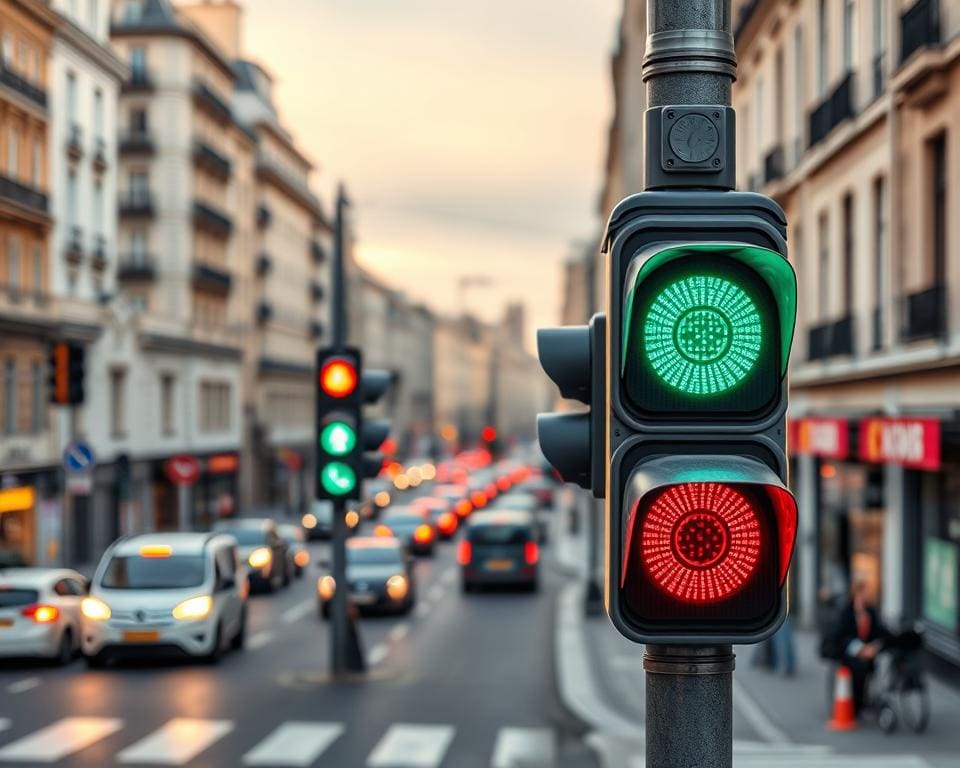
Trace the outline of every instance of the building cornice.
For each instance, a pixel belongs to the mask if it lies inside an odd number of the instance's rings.
[[[153,333],[141,333],[139,337],[140,346],[144,351],[163,352],[184,355],[197,355],[214,359],[238,361],[242,360],[242,350],[237,347],[193,340],[185,338]]]
[[[217,49],[203,36],[197,31],[187,27],[169,23],[162,24],[115,24],[111,26],[110,33],[111,39],[117,38],[156,37],[177,37],[192,43],[206,55],[229,79],[232,84],[236,80],[236,75],[229,63]]]
[[[54,34],[71,45],[119,82],[123,80],[128,76],[129,66],[122,60],[105,44],[100,43],[69,19],[57,13],[58,24]]]

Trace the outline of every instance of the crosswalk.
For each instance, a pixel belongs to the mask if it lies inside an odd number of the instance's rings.
[[[109,763],[127,766],[146,765],[189,766],[200,756],[230,739],[241,740],[235,752],[243,766],[270,766],[274,768],[306,768],[325,765],[324,756],[335,744],[351,737],[347,725],[339,722],[284,721],[253,743],[248,728],[240,728],[233,720],[178,717],[169,720],[146,735],[123,739],[128,723],[121,718],[103,717],[66,717],[30,733],[10,739],[9,733],[16,730],[16,718],[0,718],[0,765],[69,763],[71,757],[113,736],[108,745],[118,747]],[[388,726],[361,763],[369,768],[437,768],[443,764],[457,765],[456,748],[457,727],[449,724],[395,723]],[[500,727],[490,749],[490,768],[550,768],[556,764],[557,747],[555,734],[550,728]],[[96,757],[105,761],[101,744]],[[236,765],[236,757],[231,757],[228,764]]]

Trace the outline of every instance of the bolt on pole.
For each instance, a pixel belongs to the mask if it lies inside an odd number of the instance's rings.
[[[720,188],[732,189],[735,183],[734,125],[731,104],[732,84],[736,76],[736,58],[731,25],[731,0],[649,0],[647,7],[647,38],[643,69],[647,97],[645,187],[649,189]],[[700,646],[647,645],[643,659],[646,682],[646,768],[732,768],[732,677],[735,663],[731,645]],[[717,107],[715,116],[724,120],[728,135],[717,140],[726,142],[725,170],[712,180],[671,171],[672,158],[693,150],[677,141],[674,132],[661,129],[674,117],[668,109],[691,105]]]

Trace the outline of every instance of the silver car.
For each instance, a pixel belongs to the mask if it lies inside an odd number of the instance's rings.
[[[0,570],[0,657],[35,657],[50,658],[61,664],[70,662],[79,648],[81,632],[80,603],[86,592],[86,580],[76,571],[65,569],[39,568],[15,568]]]
[[[98,667],[114,657],[172,655],[202,657],[215,664],[227,646],[236,649],[243,648],[246,625],[247,578],[242,562],[238,560],[236,540],[229,536],[215,533],[170,533],[137,535],[116,541],[103,556],[92,581],[89,595],[82,600],[82,650],[90,666]]]

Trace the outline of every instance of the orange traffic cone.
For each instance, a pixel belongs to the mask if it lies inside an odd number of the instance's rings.
[[[853,695],[853,685],[852,674],[849,668],[841,665],[837,670],[835,678],[833,717],[827,722],[827,727],[833,730],[851,730],[857,728]]]

